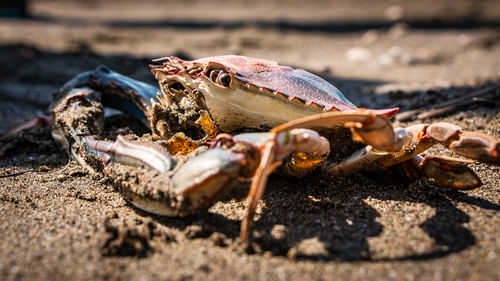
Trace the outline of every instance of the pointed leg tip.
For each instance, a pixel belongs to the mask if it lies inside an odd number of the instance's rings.
[[[493,164],[500,165],[500,142],[498,142],[494,147],[491,152],[491,156],[493,161],[492,162]]]
[[[379,115],[384,116],[389,119],[393,117],[398,113],[400,109],[397,106],[396,108],[382,109],[377,109],[371,110],[377,115]]]
[[[437,186],[445,188],[464,190],[478,188],[483,184],[474,171],[462,162],[456,160],[437,157],[433,157],[431,158],[426,158],[421,164],[421,171],[424,177],[432,180]]]

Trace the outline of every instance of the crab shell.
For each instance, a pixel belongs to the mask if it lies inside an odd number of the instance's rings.
[[[214,121],[221,130],[229,132],[242,128],[254,128],[273,127],[288,121],[330,110],[347,111],[354,111],[359,109],[346,99],[338,89],[323,79],[304,70],[279,65],[275,62],[256,58],[230,55],[204,58],[192,61],[185,61],[175,57],[167,57],[168,61],[160,65],[152,65],[151,69],[165,94],[165,85],[180,84],[189,91],[197,91],[203,95],[207,107]],[[386,111],[380,114],[392,116],[398,109]]]

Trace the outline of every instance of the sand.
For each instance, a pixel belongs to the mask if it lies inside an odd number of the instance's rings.
[[[252,244],[247,248],[238,240],[240,223],[245,211],[247,186],[242,185],[236,193],[242,198],[218,202],[208,211],[184,218],[169,218],[151,215],[128,204],[105,178],[89,174],[69,159],[66,152],[51,137],[49,129],[35,128],[0,141],[0,176],[28,171],[19,175],[0,179],[0,280],[238,280],[500,280],[500,232],[499,167],[485,164],[470,164],[484,184],[476,190],[456,191],[440,189],[425,181],[404,178],[392,170],[335,178],[316,173],[299,181],[272,175],[258,210]],[[298,2],[285,6],[279,1],[260,1],[248,8],[238,1],[218,1],[211,5],[201,2],[161,4],[152,0],[137,8],[131,1],[120,4],[95,1],[91,4],[41,1],[31,3],[32,19],[0,19],[0,131],[31,117],[47,112],[52,93],[77,73],[105,64],[117,71],[143,81],[155,83],[147,66],[153,58],[168,55],[196,58],[212,55],[237,54],[264,58],[312,71],[333,83],[358,106],[379,108],[399,106],[404,111],[453,99],[500,82],[500,39],[497,2],[443,1],[433,6],[424,1],[419,5],[407,0],[397,5],[380,1],[373,3],[360,2],[356,8],[349,2],[305,4]],[[444,116],[425,120],[429,122],[446,121],[456,123],[467,130],[478,131],[500,138],[499,91],[484,96],[485,101]],[[121,133],[137,133],[132,126],[122,126]],[[434,148],[431,153],[452,155],[441,148]],[[417,122],[395,122],[399,127]],[[97,12],[90,8],[99,5]]]

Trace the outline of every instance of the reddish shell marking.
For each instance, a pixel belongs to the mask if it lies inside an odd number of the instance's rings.
[[[291,100],[298,99],[302,101],[306,104],[316,104],[325,110],[330,110],[334,109],[342,111],[354,110],[358,109],[353,104],[346,99],[338,89],[328,82],[321,78],[306,71],[285,66],[280,66],[276,62],[260,59],[242,56],[219,56],[203,58],[192,62],[207,65],[211,63],[216,63],[223,66],[229,71],[234,72],[237,79],[268,89],[276,94],[278,92]]]

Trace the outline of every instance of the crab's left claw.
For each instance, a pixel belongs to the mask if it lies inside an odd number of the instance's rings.
[[[215,197],[234,186],[240,177],[247,178],[253,175],[258,165],[259,151],[254,146],[245,144],[238,144],[226,149],[217,147],[206,151],[195,152],[177,162],[167,151],[160,146],[153,143],[147,143],[127,140],[119,135],[116,142],[104,141],[99,140],[94,137],[85,137],[83,141],[89,149],[87,159],[96,158],[102,159],[106,163],[112,162],[124,164],[128,166],[140,166],[149,167],[154,172],[148,176],[133,172],[123,176],[124,166],[116,170],[111,165],[105,172],[110,175],[121,194],[128,202],[141,209],[151,213],[167,216],[184,216],[209,206],[213,201]]]

